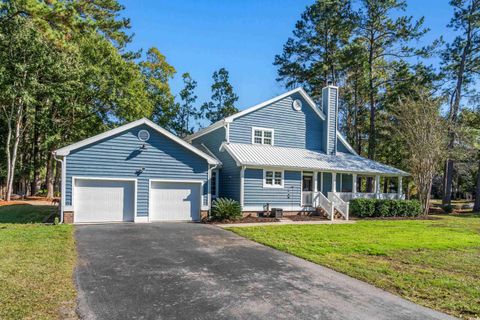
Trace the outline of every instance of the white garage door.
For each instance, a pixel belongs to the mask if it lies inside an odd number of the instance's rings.
[[[86,179],[75,179],[74,198],[74,218],[75,222],[109,222],[130,221],[134,221],[135,199],[135,181],[129,181],[98,180]]]
[[[151,182],[150,199],[150,205],[149,209],[150,221],[185,220],[199,220],[200,202],[200,183],[165,182]]]

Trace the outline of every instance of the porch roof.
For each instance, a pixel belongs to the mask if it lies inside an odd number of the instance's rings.
[[[401,176],[408,176],[409,174],[403,171],[357,155],[338,152],[336,155],[328,155],[324,153],[304,149],[252,144],[224,143],[221,148],[227,151],[235,160],[238,166],[266,167],[270,167],[286,169],[301,169],[348,173],[367,174],[373,174]]]

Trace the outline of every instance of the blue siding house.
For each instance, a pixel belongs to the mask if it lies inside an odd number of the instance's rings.
[[[283,209],[286,214],[320,211],[331,219],[338,218],[348,219],[349,201],[354,198],[402,198],[402,177],[408,175],[405,172],[359,156],[338,131],[338,87],[328,86],[323,89],[321,106],[317,105],[302,88],[290,91],[219,121],[187,137],[183,140],[146,119],[136,121],[55,151],[55,156],[62,164],[62,183],[61,216],[63,222],[78,223],[131,221],[138,222],[177,220],[197,221],[208,214],[213,199],[224,197],[239,201],[245,214],[255,214],[277,208]]]
[[[331,220],[336,216],[348,219],[348,201],[356,197],[374,198],[402,198],[402,177],[409,174],[402,171],[359,156],[338,131],[338,87],[330,86],[323,88],[321,106],[317,105],[302,88],[295,89],[219,121],[189,136],[185,140],[221,161],[222,166],[214,170],[213,176],[218,180],[212,193],[212,197],[228,197],[239,201],[245,213],[256,213],[275,208],[281,208],[287,213],[297,214],[303,212],[322,210]]]

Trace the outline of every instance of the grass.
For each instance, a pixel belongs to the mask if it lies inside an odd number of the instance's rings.
[[[55,208],[50,206],[35,206],[23,204],[19,205],[0,206],[0,319],[56,319],[75,318],[75,303],[76,293],[73,282],[73,270],[76,258],[73,234],[73,227],[69,225],[61,225],[57,226],[40,224],[44,219],[52,213]]]
[[[359,221],[355,224],[341,225],[295,225],[248,227],[233,227],[228,229],[238,234],[263,244],[331,268],[389,291],[419,304],[460,317],[473,319],[480,317],[480,216],[444,216],[434,220]]]

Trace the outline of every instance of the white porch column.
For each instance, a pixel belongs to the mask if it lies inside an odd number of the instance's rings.
[[[241,167],[240,176],[240,205],[242,208],[243,210],[244,202],[244,179],[245,167],[243,166]]]
[[[352,177],[352,192],[354,195],[357,191],[357,174],[353,174]]]
[[[375,178],[375,186],[374,191],[376,195],[377,199],[379,197],[380,189],[380,175],[376,175]]]
[[[313,191],[316,192],[319,190],[318,187],[318,172],[313,172]]]
[[[336,174],[334,171],[332,174],[332,192],[335,193],[336,191]]]
[[[399,176],[398,179],[398,196],[400,200],[402,197],[403,190],[402,185],[402,176]]]

